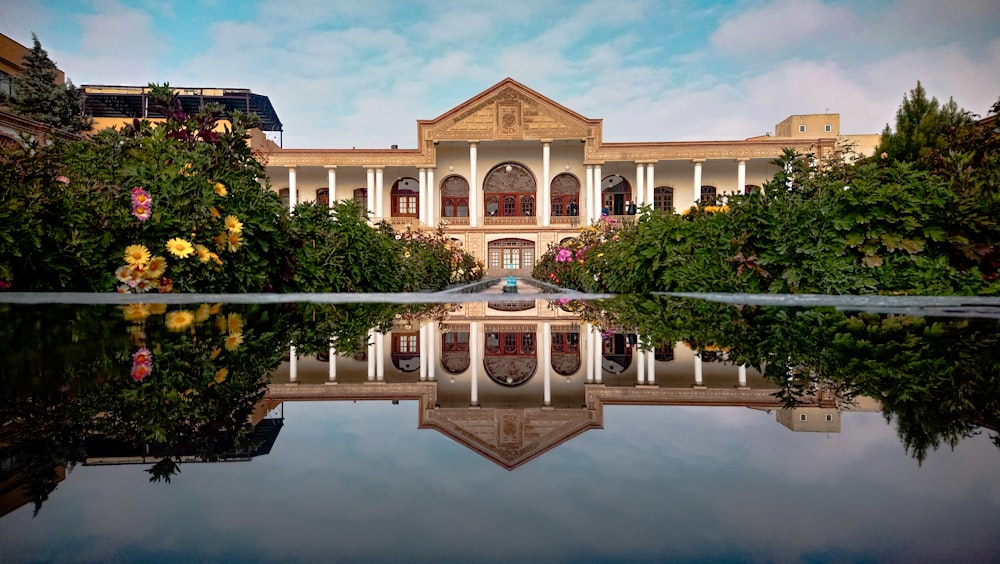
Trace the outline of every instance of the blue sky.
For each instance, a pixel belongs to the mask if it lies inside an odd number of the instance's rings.
[[[894,2],[799,0],[740,0],[720,2],[633,0],[505,0],[501,1],[401,0],[330,1],[326,0],[95,0],[91,1],[25,0],[0,4],[0,32],[28,45],[33,30],[56,62],[76,84],[135,84],[165,81],[177,86],[245,87],[269,96],[285,126],[285,147],[415,147],[415,120],[433,118],[508,76],[590,118],[603,118],[606,141],[661,141],[744,138],[765,133],[790,114],[840,112],[843,133],[878,133],[892,118],[902,98],[920,79],[931,94],[943,100],[952,95],[963,108],[984,115],[1000,93],[1000,0],[899,0]]]

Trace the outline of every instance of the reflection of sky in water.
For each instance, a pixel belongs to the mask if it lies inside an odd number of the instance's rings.
[[[1000,554],[1000,483],[996,480],[1000,454],[983,435],[930,454],[922,467],[905,454],[893,427],[876,413],[844,413],[841,434],[793,433],[774,421],[774,415],[743,408],[606,407],[604,430],[590,430],[510,473],[438,432],[417,429],[416,403],[285,403],[286,423],[271,454],[248,463],[184,464],[172,484],[148,484],[144,466],[76,467],[32,520],[30,504],[0,520],[0,560],[145,560],[405,560],[409,561],[614,560],[802,560],[987,561]]]

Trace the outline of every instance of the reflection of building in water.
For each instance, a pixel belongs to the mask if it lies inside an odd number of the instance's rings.
[[[331,353],[312,357],[290,357],[272,377],[270,396],[278,400],[355,400],[360,399],[419,400],[419,427],[436,429],[510,470],[586,430],[603,427],[603,406],[607,404],[738,406],[777,411],[779,422],[795,431],[840,432],[839,406],[833,398],[819,394],[816,400],[794,410],[782,410],[781,402],[772,395],[779,388],[753,369],[726,363],[724,351],[694,351],[682,342],[650,351],[641,349],[636,334],[602,333],[573,314],[540,300],[524,302],[528,307],[515,311],[491,307],[492,302],[465,304],[443,322],[414,327],[399,321],[388,334],[371,333],[367,353],[348,358]]]

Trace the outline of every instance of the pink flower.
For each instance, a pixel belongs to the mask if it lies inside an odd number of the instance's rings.
[[[69,185],[70,181],[66,176],[61,175],[56,177],[55,176],[55,180],[59,182],[66,184],[64,185]]]
[[[572,261],[572,257],[573,253],[568,249],[560,248],[556,256],[556,262],[568,262]]]
[[[152,356],[150,351],[147,347],[143,346],[137,352],[133,354],[133,364],[142,364],[151,365],[152,361]]]
[[[142,205],[148,207],[151,203],[151,198],[149,193],[140,187],[134,187],[131,192],[131,197],[133,205]]]
[[[141,221],[145,221],[150,218],[150,209],[146,206],[145,206],[136,203],[133,207],[132,214]]]

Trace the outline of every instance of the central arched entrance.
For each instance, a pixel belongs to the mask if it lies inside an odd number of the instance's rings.
[[[514,162],[507,162],[498,165],[489,171],[484,180],[483,186],[484,196],[484,211],[486,224],[531,224],[535,223],[537,186],[533,174],[524,166]]]
[[[492,275],[529,273],[533,270],[535,261],[535,242],[527,240],[514,238],[494,240],[488,243],[488,256],[487,267]]]

